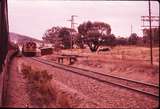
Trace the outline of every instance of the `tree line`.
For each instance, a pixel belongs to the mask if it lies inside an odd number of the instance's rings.
[[[143,31],[144,35],[143,37],[139,37],[136,33],[132,33],[129,37],[119,37],[121,36],[116,37],[115,35],[111,33],[111,27],[108,23],[100,22],[93,22],[89,21],[83,23],[78,26],[78,32],[74,29],[69,28],[65,27],[61,27],[57,26],[58,27],[53,27],[50,29],[46,30],[43,37],[42,38],[45,42],[52,43],[54,48],[58,49],[59,48],[64,49],[68,49],[74,46],[75,45],[80,48],[84,49],[86,44],[90,49],[93,52],[97,51],[97,50],[101,45],[105,45],[113,47],[117,45],[149,45],[150,40],[149,35],[149,29],[144,29]],[[154,45],[158,45],[159,43],[159,29],[157,28],[153,28],[152,30],[152,34]]]

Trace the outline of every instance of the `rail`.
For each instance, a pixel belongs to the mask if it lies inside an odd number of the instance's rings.
[[[79,68],[66,65],[56,63],[52,61],[49,61],[44,59],[36,58],[31,58],[42,63],[53,66],[57,68],[58,68],[78,74],[84,76],[100,81],[106,83],[108,83],[118,86],[134,91],[157,98],[159,97],[159,87],[158,85],[150,84],[142,82],[137,81],[124,78],[120,77],[112,76],[113,75],[102,74],[102,73],[89,70]]]

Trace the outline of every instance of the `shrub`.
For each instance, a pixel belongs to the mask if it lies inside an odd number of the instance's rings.
[[[33,88],[34,86],[34,91],[30,91],[33,93],[31,94],[36,94],[32,92],[38,92],[36,97],[38,98],[30,98],[33,99],[37,99],[34,101],[37,101],[38,99],[38,101],[46,103],[50,101],[49,98],[50,97],[52,96],[49,89],[51,86],[50,82],[52,79],[52,74],[50,74],[46,71],[48,70],[35,70],[30,66],[23,64],[22,65],[22,70],[21,70],[24,76],[24,79],[25,77]],[[29,90],[32,90],[31,86],[30,88],[29,86]]]

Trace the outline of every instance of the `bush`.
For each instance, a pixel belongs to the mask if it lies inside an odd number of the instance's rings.
[[[35,70],[31,68],[33,67],[23,64],[22,65],[22,70],[21,70],[24,76],[24,78],[26,78],[27,79],[30,84],[31,82],[32,89],[30,86],[29,89],[30,90],[32,90],[33,87],[34,91],[30,91],[33,92],[38,92],[36,97],[37,97],[37,99],[35,97],[33,98],[30,99],[36,99],[35,101],[39,100],[40,102],[44,102],[45,103],[50,101],[49,98],[50,97],[52,96],[49,89],[50,89],[51,85],[50,82],[52,79],[52,74],[50,74],[46,71],[48,70]],[[35,96],[35,93],[31,93],[34,94]]]

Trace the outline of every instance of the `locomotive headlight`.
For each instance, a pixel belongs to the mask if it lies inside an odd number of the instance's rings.
[[[97,40],[101,41],[103,39],[100,38]]]
[[[23,46],[19,45],[19,50],[22,51],[22,47]]]
[[[18,41],[14,40],[14,43],[17,44],[17,42]]]

